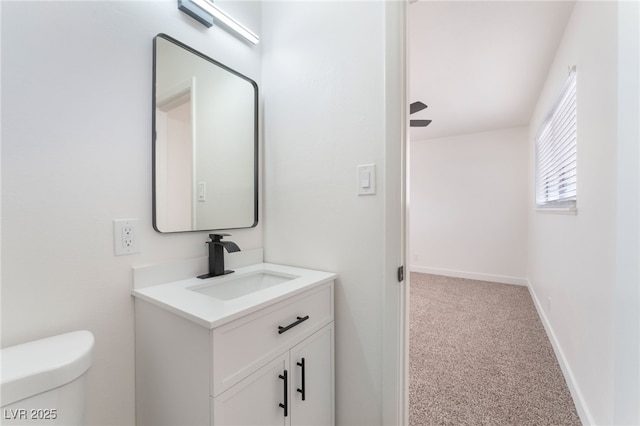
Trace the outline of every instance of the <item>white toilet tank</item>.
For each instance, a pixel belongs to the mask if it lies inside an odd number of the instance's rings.
[[[0,350],[0,379],[1,385],[0,402],[1,410],[0,425],[62,425],[67,426],[84,425],[85,398],[86,392],[86,373],[91,364],[94,338],[91,332],[85,330],[68,333],[6,348]]]

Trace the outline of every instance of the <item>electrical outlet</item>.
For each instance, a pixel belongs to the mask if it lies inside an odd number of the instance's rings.
[[[129,248],[133,246],[134,244],[134,233],[133,226],[131,225],[124,225],[122,229],[122,244],[125,248]]]
[[[136,253],[140,253],[139,228],[139,219],[117,219],[113,221],[114,237],[114,249],[116,255],[123,255]]]

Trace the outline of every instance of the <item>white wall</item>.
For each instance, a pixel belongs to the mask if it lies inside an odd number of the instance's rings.
[[[617,253],[615,303],[616,303],[615,334],[616,343],[615,352],[614,424],[640,424],[640,164],[640,68],[640,2],[623,2],[619,4],[618,19],[618,56],[618,141],[617,164]]]
[[[265,92],[265,257],[267,261],[333,271],[339,274],[336,286],[336,416],[338,425],[373,425],[382,423],[382,334],[383,288],[385,281],[385,189],[383,184],[385,168],[385,2],[319,2],[264,2],[263,7],[263,79]],[[372,196],[356,196],[356,165],[375,162],[378,173],[378,193]]]
[[[614,333],[616,273],[616,210],[617,200],[616,187],[618,130],[618,5],[613,2],[577,2],[531,120],[530,131],[530,156],[531,160],[529,182],[533,182],[534,136],[553,99],[566,78],[568,66],[577,65],[578,133],[578,186],[577,215],[544,214],[534,211],[534,196],[530,195],[529,246],[529,276],[531,287],[563,366],[583,421],[588,424],[614,424],[614,378],[615,344]],[[637,209],[637,194],[631,196]],[[623,342],[622,348],[630,348]]]
[[[527,202],[528,198],[527,187],[528,147],[527,128],[521,127],[427,140],[411,141],[410,188],[410,255],[412,271],[481,279],[517,284],[526,284]]]
[[[154,232],[151,225],[151,143],[152,37],[163,31],[261,83],[260,45],[254,47],[217,28],[207,29],[179,11],[174,0],[155,2],[1,2],[2,69],[2,347],[77,329],[89,329],[96,337],[93,365],[89,373],[88,424],[129,425],[134,423],[134,363],[133,306],[131,300],[132,266],[178,258],[206,256],[207,232],[169,235]],[[112,219],[140,217],[142,254],[115,257],[113,253]],[[234,17],[260,33],[260,4],[235,1],[228,5]],[[243,250],[263,246],[261,225],[256,229],[231,231],[233,239]]]

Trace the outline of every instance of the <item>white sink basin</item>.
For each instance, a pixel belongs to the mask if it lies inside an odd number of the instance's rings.
[[[228,301],[268,288],[281,284],[294,279],[299,278],[299,276],[285,274],[268,271],[257,271],[252,273],[235,276],[234,275],[214,278],[203,284],[189,287],[186,289],[196,292],[221,300]]]
[[[222,276],[204,279],[195,278],[196,272],[189,278],[135,289],[131,292],[135,297],[160,307],[211,329],[222,325],[234,319],[260,309],[314,287],[335,279],[337,274],[288,266],[263,263],[236,268],[234,273]]]

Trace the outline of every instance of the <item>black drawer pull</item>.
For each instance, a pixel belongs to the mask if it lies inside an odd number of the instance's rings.
[[[278,377],[284,381],[283,387],[284,391],[283,393],[284,403],[280,403],[279,406],[280,407],[284,409],[284,417],[288,417],[288,395],[287,391],[288,387],[288,374],[287,370],[284,370],[283,374]]]
[[[307,315],[303,317],[297,317],[297,321],[294,322],[289,325],[284,327],[282,326],[278,326],[278,333],[281,334],[296,326],[305,321],[309,319],[309,315]]]

